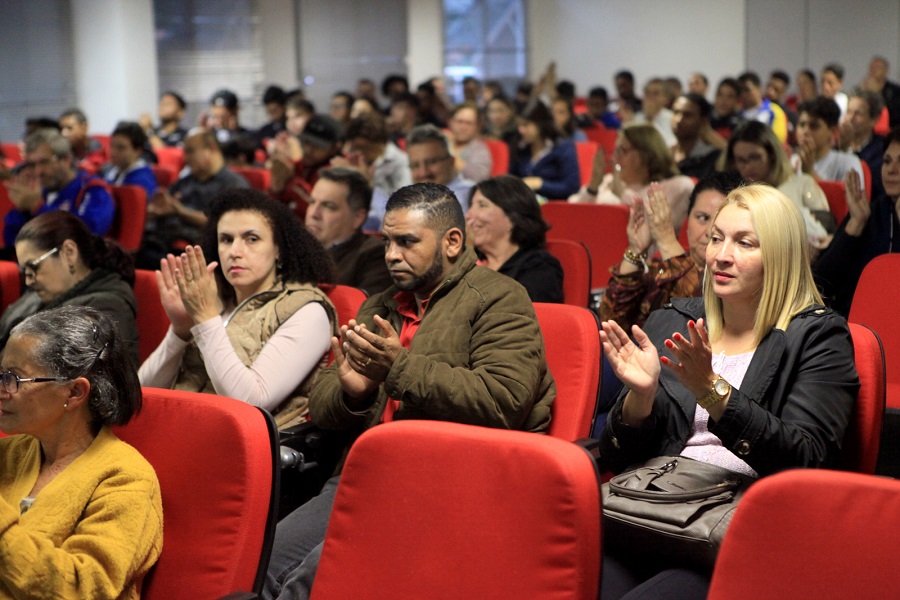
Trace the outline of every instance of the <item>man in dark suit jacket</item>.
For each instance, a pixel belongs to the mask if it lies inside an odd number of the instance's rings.
[[[379,237],[365,234],[362,229],[370,207],[372,189],[364,175],[356,170],[343,167],[333,167],[319,172],[319,178],[311,191],[311,199],[305,218],[305,226],[323,245],[332,257],[337,268],[338,283],[362,289],[371,295],[382,291],[391,285],[392,281],[384,260],[384,245]]]

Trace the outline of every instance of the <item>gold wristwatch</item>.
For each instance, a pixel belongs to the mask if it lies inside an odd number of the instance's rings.
[[[706,395],[699,399],[697,403],[701,408],[706,409],[726,399],[731,391],[732,387],[725,379],[717,376]]]

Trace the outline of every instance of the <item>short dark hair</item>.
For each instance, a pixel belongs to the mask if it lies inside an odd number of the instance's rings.
[[[79,124],[84,124],[88,122],[87,116],[82,110],[78,108],[73,107],[65,110],[60,116],[59,120],[69,117],[74,117]]]
[[[864,89],[855,88],[850,95],[850,98],[859,98],[867,103],[869,118],[876,121],[880,116],[884,108],[884,101],[883,96],[879,93]]]
[[[550,227],[542,218],[540,206],[534,191],[529,188],[519,177],[508,175],[501,175],[480,182],[473,187],[469,194],[469,205],[471,205],[476,191],[480,193],[503,211],[512,223],[513,227],[510,236],[512,242],[525,249],[542,248],[546,245],[546,232]]]
[[[605,87],[601,86],[597,86],[589,90],[588,98],[600,98],[604,100],[604,101],[608,101],[608,93]]]
[[[562,80],[557,83],[556,87],[556,91],[558,95],[570,101],[574,99],[576,94],[576,88],[574,83],[568,80]]]
[[[382,144],[387,143],[389,138],[385,120],[381,114],[373,112],[362,115],[351,120],[347,128],[345,139],[350,140],[357,138],[362,138],[372,142]]]
[[[234,135],[225,142],[221,144],[221,150],[223,155],[226,159],[235,160],[242,156],[248,165],[254,164],[256,151],[258,147],[258,142],[248,134],[242,133]]]
[[[743,181],[739,173],[735,171],[730,170],[726,171],[717,171],[710,174],[699,180],[692,192],[689,199],[689,213],[692,208],[699,194],[708,190],[715,190],[724,195],[726,195],[736,188],[742,185]]]
[[[813,83],[817,82],[816,81],[816,74],[810,69],[806,68],[798,71],[798,76],[803,75],[807,77],[812,80]]]
[[[288,97],[285,102],[285,107],[294,110],[306,111],[309,114],[315,114],[315,108],[313,103],[306,99],[304,95],[302,93],[298,94],[293,94]]]
[[[616,72],[614,76],[614,80],[619,78],[625,79],[634,85],[634,77],[633,73],[629,70],[621,70]]]
[[[770,72],[770,79],[776,79],[784,82],[785,86],[789,86],[791,81],[789,74],[783,70],[777,69]]]
[[[890,144],[896,143],[900,144],[900,127],[896,127],[891,129],[889,133],[884,137],[884,145],[885,151]]]
[[[91,270],[101,268],[118,273],[129,285],[134,283],[134,260],[113,240],[106,240],[90,231],[84,222],[73,213],[56,210],[43,213],[28,221],[19,232],[16,238],[16,242],[28,241],[38,250],[47,251],[59,247],[67,240],[71,240],[76,246],[81,259],[87,268]]]
[[[147,136],[144,130],[137,122],[127,121],[120,121],[112,132],[111,136],[121,136],[127,138],[133,149],[142,149],[147,143]]]
[[[119,338],[116,323],[108,316],[93,307],[70,305],[35,313],[13,328],[10,337],[27,336],[37,340],[32,349],[32,358],[36,363],[50,371],[53,376],[69,379],[84,377],[91,383],[87,401],[92,431],[97,434],[104,425],[125,425],[139,412],[142,402],[142,392],[135,365],[125,342]]]
[[[417,95],[408,92],[400,94],[393,98],[391,105],[404,104],[408,105],[416,110],[419,110],[421,104],[419,99]]]
[[[440,238],[448,231],[453,228],[458,228],[462,233],[463,241],[465,245],[465,218],[460,204],[453,191],[443,185],[432,183],[419,183],[403,187],[392,194],[386,205],[385,214],[398,210],[421,210],[425,212],[427,227],[436,233],[436,237]]]
[[[182,110],[185,110],[187,106],[186,102],[182,96],[176,92],[171,90],[167,90],[160,95],[160,99],[165,96],[169,96],[173,98]]]
[[[283,88],[276,85],[270,85],[265,90],[262,99],[264,104],[278,104],[283,106],[286,102],[287,96]]]
[[[332,282],[334,278],[331,261],[322,245],[305,229],[287,206],[270,198],[261,191],[245,188],[230,188],[218,195],[209,212],[208,221],[203,233],[201,246],[208,261],[218,260],[218,239],[217,226],[223,214],[234,211],[247,211],[259,213],[271,227],[275,244],[279,251],[279,262],[278,275],[282,281],[315,284]],[[233,302],[235,298],[234,289],[224,276],[221,265],[217,265],[215,273],[220,299]]]
[[[536,125],[541,136],[545,140],[550,140],[555,141],[559,136],[552,113],[546,105],[542,101],[537,101],[530,107],[525,109],[521,116],[524,120],[532,122]]]
[[[336,92],[332,95],[332,99],[339,98],[344,98],[348,104],[348,109],[352,103],[354,99],[353,94],[346,90],[341,90]]]
[[[741,85],[738,80],[732,77],[724,77],[718,84],[717,88],[717,92],[723,87],[730,87],[735,93],[739,95],[741,91]]]
[[[823,68],[823,73],[830,72],[836,76],[838,80],[843,81],[844,76],[845,72],[843,66],[838,63],[827,63]]]
[[[371,206],[372,188],[365,176],[358,170],[345,167],[331,167],[319,171],[319,179],[323,179],[347,186],[347,202],[350,209],[354,211],[362,209],[368,212]]]
[[[385,77],[381,84],[381,92],[383,96],[387,97],[389,88],[395,83],[402,83],[406,91],[409,91],[409,84],[408,79],[406,76],[399,74],[390,74]]]
[[[805,113],[814,118],[822,120],[828,127],[834,127],[838,125],[841,113],[838,104],[832,99],[821,96],[804,102],[799,105],[797,110],[798,114]]]
[[[738,76],[738,81],[742,87],[749,83],[753,84],[757,88],[761,87],[761,81],[757,73],[751,71],[747,71]]]
[[[709,118],[712,112],[713,107],[705,97],[697,93],[686,93],[679,96],[685,98],[690,102],[697,107],[701,118],[705,120]]]

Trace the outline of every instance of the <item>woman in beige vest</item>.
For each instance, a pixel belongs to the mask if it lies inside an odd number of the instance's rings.
[[[172,324],[165,338],[139,370],[141,385],[213,393],[236,398],[269,410],[281,428],[298,422],[306,412],[306,399],[315,376],[326,361],[332,335],[336,335],[336,316],[333,306],[317,285],[332,279],[331,264],[322,246],[308,233],[286,207],[251,189],[235,189],[224,192],[213,205],[201,246],[189,246],[179,258],[171,255],[162,260],[157,276],[162,302]],[[205,257],[216,254],[219,260],[207,264]]]

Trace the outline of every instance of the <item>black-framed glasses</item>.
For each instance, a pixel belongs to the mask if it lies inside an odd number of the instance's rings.
[[[33,278],[36,276],[39,265],[48,258],[59,251],[59,247],[54,247],[33,261],[28,261],[23,264],[22,271],[26,278]]]
[[[20,384],[24,383],[51,382],[70,381],[69,377],[44,377],[22,378],[10,371],[5,371],[0,374],[0,384],[7,393],[11,395],[17,393]]]

